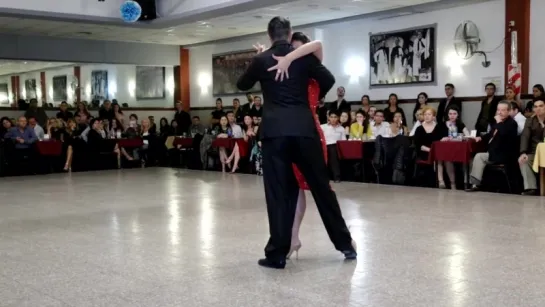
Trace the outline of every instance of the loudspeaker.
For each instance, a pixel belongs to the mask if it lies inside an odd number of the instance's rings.
[[[147,21],[156,19],[157,15],[156,6],[155,0],[134,0],[141,6],[142,10],[142,13],[140,19],[139,17],[139,21]]]

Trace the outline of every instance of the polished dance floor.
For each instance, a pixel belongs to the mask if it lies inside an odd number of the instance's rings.
[[[210,306],[235,307],[342,306],[430,306],[434,307],[453,306],[545,306],[545,211],[542,198],[481,193],[471,194],[444,190],[345,183],[335,185],[343,211],[358,246],[359,259],[354,262],[344,262],[342,254],[333,250],[311,199],[302,230],[302,247],[298,260],[290,260],[285,270],[264,269],[256,265],[267,239],[268,229],[261,178],[249,175],[224,175],[217,173],[155,168],[0,179],[0,306],[24,307],[77,306],[133,307],[172,306],[191,307]]]

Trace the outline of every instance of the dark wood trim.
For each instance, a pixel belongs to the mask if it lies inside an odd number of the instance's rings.
[[[529,79],[530,35],[530,4],[531,0],[505,0],[505,7],[506,12],[505,19],[505,44],[504,48],[505,62],[505,79],[504,84],[508,85],[508,66],[511,62],[511,30],[517,30],[517,37],[518,61],[521,65],[521,94],[527,94],[529,89]],[[510,21],[516,22],[514,27],[510,27]]]
[[[190,94],[190,59],[189,61],[190,54],[189,49],[186,49],[180,46],[180,59],[179,80],[180,84],[179,85],[180,93],[180,97],[184,107],[184,110],[188,111],[191,109]]]
[[[81,84],[80,80],[81,76],[81,67],[79,66],[74,66],[74,75],[76,78],[78,83],[75,90],[76,97],[76,103],[79,103],[81,100],[81,87],[80,89]]]

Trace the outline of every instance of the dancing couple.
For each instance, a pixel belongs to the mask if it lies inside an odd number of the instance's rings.
[[[268,34],[273,45],[265,51],[263,46],[256,46],[259,54],[255,56],[247,70],[237,83],[239,90],[248,91],[259,81],[267,106],[264,110],[260,129],[262,145],[263,174],[269,222],[270,237],[265,249],[265,258],[258,261],[261,266],[281,269],[285,267],[287,258],[301,247],[299,236],[299,230],[306,206],[304,190],[308,188],[314,197],[318,210],[329,236],[336,249],[342,252],[346,259],[355,259],[357,255],[354,243],[344,220],[335,194],[329,184],[328,171],[325,159],[325,141],[315,111],[318,101],[325,96],[335,83],[335,77],[321,64],[322,50],[320,42],[312,42],[302,33],[292,34],[290,22],[283,17],[275,17],[268,23]]]

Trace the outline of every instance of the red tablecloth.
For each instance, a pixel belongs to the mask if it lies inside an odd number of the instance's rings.
[[[51,156],[60,156],[62,153],[62,142],[54,140],[50,140],[46,141],[40,141],[36,143],[37,150],[40,155]]]
[[[337,149],[339,157],[339,159],[344,160],[348,160],[363,159],[363,142],[361,141],[355,140],[357,141],[337,141]]]
[[[117,142],[119,146],[119,147],[128,148],[135,148],[142,147],[143,145],[143,140],[139,138],[134,138],[132,139],[118,139]]]
[[[217,138],[212,142],[211,146],[214,147],[222,147],[227,149],[231,149],[234,147],[235,141],[234,139],[230,138]]]
[[[248,142],[243,139],[236,139],[235,141],[238,146],[240,155],[241,157],[245,157],[247,156],[249,151],[249,147]]]
[[[431,148],[430,157],[432,161],[440,161],[457,162],[465,164],[469,164],[474,154],[480,152],[484,152],[486,149],[486,144],[483,142],[477,142],[471,139],[466,141],[437,141],[433,143]]]
[[[173,141],[173,146],[178,147],[176,146],[180,146],[184,148],[189,148],[193,146],[193,138],[187,138],[176,137]]]

